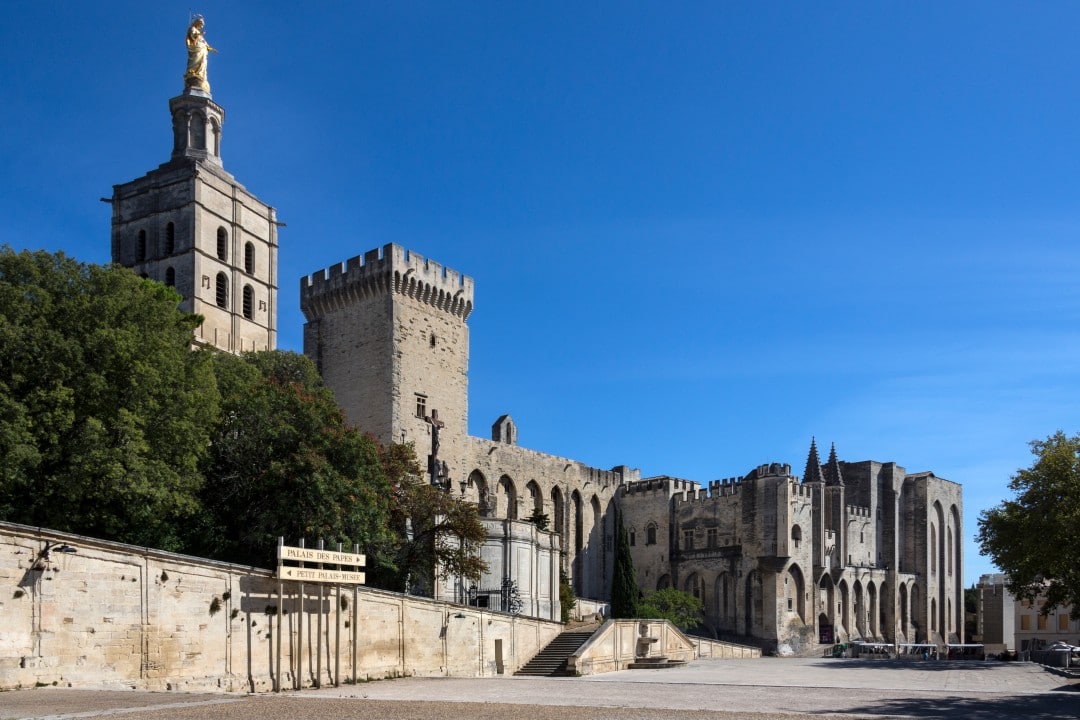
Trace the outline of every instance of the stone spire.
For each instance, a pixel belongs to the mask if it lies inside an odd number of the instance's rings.
[[[819,455],[816,446],[816,440],[813,436],[805,469],[803,476],[803,483],[813,482],[820,483],[824,483]]]
[[[838,485],[842,486],[844,484],[835,448],[835,443],[831,444],[830,454],[824,470],[824,477],[827,485]]]

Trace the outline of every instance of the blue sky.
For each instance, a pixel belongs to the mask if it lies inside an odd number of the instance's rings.
[[[227,110],[222,151],[225,167],[288,222],[281,234],[279,345],[300,351],[299,277],[391,241],[473,276],[470,432],[485,436],[498,414],[513,413],[523,445],[604,467],[620,464],[701,481],[740,475],[762,462],[788,462],[801,474],[811,436],[847,460],[895,461],[910,471],[928,470],[964,485],[967,583],[992,569],[973,543],[978,512],[1004,499],[1010,474],[1031,462],[1027,442],[1061,430],[1076,433],[1080,383],[1078,207],[1080,4],[1041,2],[700,2],[242,3],[8,3],[0,62],[4,110],[0,115],[0,241],[16,248],[60,249],[85,261],[108,262],[111,188],[167,161],[172,141],[166,101],[182,91],[183,37],[191,10],[206,15],[214,99]]]

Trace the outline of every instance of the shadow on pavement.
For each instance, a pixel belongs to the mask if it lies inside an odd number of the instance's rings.
[[[1075,720],[1080,710],[1080,699],[1073,693],[1045,693],[1031,696],[1009,696],[998,699],[970,698],[943,695],[938,697],[888,700],[862,706],[852,706],[844,709],[844,713],[872,716],[879,715],[898,715],[925,718],[963,718],[967,720],[999,720],[1005,718],[1037,718],[1051,720]]]

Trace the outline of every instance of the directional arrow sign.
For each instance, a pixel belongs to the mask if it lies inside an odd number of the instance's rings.
[[[366,565],[366,558],[364,554],[358,554],[289,546],[279,546],[278,558],[282,560],[343,565],[362,566]]]
[[[312,568],[300,568],[278,565],[278,577],[284,580],[348,584],[365,584],[365,572],[360,572],[329,570],[323,570]]]

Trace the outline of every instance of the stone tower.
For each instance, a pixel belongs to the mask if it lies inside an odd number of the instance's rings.
[[[196,332],[196,342],[233,353],[276,348],[276,325],[278,225],[274,209],[253,196],[222,167],[221,150],[224,109],[213,101],[209,92],[188,86],[182,94],[169,100],[173,134],[172,159],[142,177],[114,187],[111,250],[113,262],[133,269],[139,274],[174,287],[183,296],[182,310],[203,315],[206,321]]]
[[[327,386],[331,388],[350,422],[384,442],[413,442],[422,466],[431,451],[431,421],[435,410],[445,427],[440,431],[438,459],[446,462],[453,481],[465,480],[468,398],[469,331],[466,321],[473,308],[473,279],[391,243],[301,279],[301,308],[307,321],[304,328],[304,353],[316,363]]]

